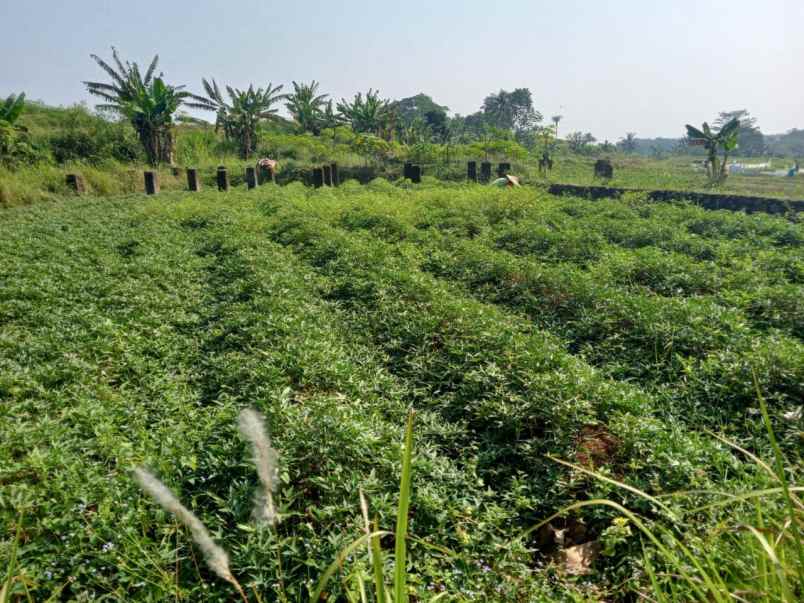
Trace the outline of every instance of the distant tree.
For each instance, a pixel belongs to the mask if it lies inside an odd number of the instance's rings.
[[[706,169],[710,182],[714,184],[723,182],[727,176],[727,162],[729,153],[737,148],[740,123],[739,119],[734,118],[717,130],[713,130],[705,121],[700,130],[690,125],[686,125],[688,139],[690,144],[694,146],[702,146],[707,153]],[[723,154],[722,162],[719,158],[718,153],[722,150]]]
[[[351,125],[352,129],[358,133],[368,133],[379,135],[384,131],[389,114],[390,100],[380,98],[379,92],[369,89],[364,98],[362,93],[358,92],[351,103],[343,98],[337,106],[339,115],[343,121]]]
[[[538,149],[541,154],[539,161],[539,172],[545,177],[552,169],[554,161],[554,155],[558,145],[554,128],[545,127],[540,129],[537,135],[537,139]]]
[[[441,112],[446,115],[449,111],[449,107],[440,105],[434,102],[432,98],[426,94],[420,93],[421,94],[391,102],[388,109],[395,114],[397,126],[403,128],[410,126],[416,118],[426,120],[427,113],[434,111]]]
[[[487,122],[497,128],[509,130],[513,132],[523,132],[531,129],[542,120],[542,115],[534,109],[531,91],[527,88],[518,88],[511,92],[501,90],[497,93],[492,93],[484,99],[482,110]]]
[[[609,152],[613,151],[616,147],[615,145],[611,143],[607,138],[603,143],[601,143],[599,147],[601,151],[605,152]]]
[[[408,145],[414,145],[429,142],[432,134],[425,120],[421,117],[417,117],[407,126],[398,127],[398,135],[401,142]]]
[[[558,136],[558,130],[559,124],[563,118],[563,115],[557,114],[559,115],[552,115],[551,120],[554,126],[554,131],[556,139]]]
[[[737,143],[741,155],[750,156],[756,156],[764,154],[766,150],[765,137],[757,125],[757,120],[745,109],[739,110],[720,112],[717,119],[713,123],[714,128],[719,130],[735,119],[739,120],[740,125],[737,138]]]
[[[145,151],[148,161],[153,165],[163,162],[172,163],[174,149],[173,126],[173,117],[183,103],[192,95],[188,92],[183,90],[184,86],[172,86],[165,83],[162,74],[154,76],[158,63],[158,55],[154,57],[143,76],[137,63],[121,62],[117,52],[113,47],[112,52],[116,68],[111,66],[96,55],[91,55],[92,59],[110,76],[110,83],[84,81],[89,93],[102,99],[106,102],[95,106],[100,110],[105,110],[124,117],[132,124]]]
[[[325,125],[325,116],[328,104],[328,94],[317,94],[319,83],[314,80],[308,84],[292,82],[294,92],[287,96],[286,106],[299,130],[303,132],[310,132],[317,136]]]
[[[321,129],[332,129],[343,125],[343,119],[335,110],[332,100],[328,100],[321,116]]]
[[[466,140],[476,140],[482,137],[489,126],[482,111],[478,111],[461,118],[463,125],[463,129]]]
[[[573,132],[567,135],[566,140],[571,151],[578,153],[584,153],[589,151],[590,145],[597,141],[596,139],[591,133]]]
[[[617,144],[617,145],[624,153],[629,154],[636,152],[637,148],[636,134],[632,132],[628,132],[625,137],[620,139]]]
[[[273,87],[270,82],[266,88],[255,88],[251,84],[247,90],[242,90],[228,86],[226,88],[230,101],[225,100],[215,80],[209,81],[202,79],[202,84],[208,96],[192,95],[192,102],[185,103],[189,107],[216,112],[216,129],[222,129],[227,139],[236,141],[239,147],[241,158],[248,159],[256,148],[258,123],[263,120],[274,120],[277,116],[277,109],[272,107],[286,96],[279,94],[283,85]]]
[[[449,138],[450,132],[448,125],[449,120],[447,115],[444,111],[436,110],[430,110],[425,115],[425,122],[430,130],[435,141],[441,143],[446,143]]]

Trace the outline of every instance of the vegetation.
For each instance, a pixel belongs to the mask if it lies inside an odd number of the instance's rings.
[[[390,129],[391,114],[389,109],[390,101],[381,99],[378,92],[370,89],[364,99],[362,93],[357,93],[351,103],[343,99],[337,106],[340,117],[357,133],[368,133],[381,136]]]
[[[294,90],[291,94],[287,95],[286,107],[300,132],[309,132],[315,135],[320,134],[323,129],[334,127],[337,123],[332,108],[332,102],[328,98],[329,94],[317,94],[320,83],[313,81],[308,84],[292,82]]]
[[[232,576],[249,600],[385,600],[430,600],[557,601],[653,599],[658,601],[801,600],[801,405],[804,389],[802,225],[784,218],[708,211],[682,204],[649,204],[637,198],[593,203],[553,197],[530,187],[507,191],[425,179],[419,188],[383,181],[314,190],[299,184],[220,193],[85,198],[5,211],[0,226],[4,284],[0,297],[0,396],[4,400],[0,433],[0,550],[7,563],[0,596],[16,599],[232,600]],[[208,534],[200,552],[227,555],[223,581],[203,564],[183,525],[198,539],[198,527],[182,509],[202,523]],[[244,408],[259,410],[272,437],[268,445],[255,445],[255,430],[236,426]],[[271,496],[280,522],[254,522],[255,491]],[[172,495],[138,472],[140,483],[181,521],[151,504],[132,478],[135,467],[148,467]],[[255,448],[278,451],[279,469],[254,467]]]
[[[158,60],[158,55],[154,57],[144,75],[140,72],[138,64],[128,62],[124,65],[118,55],[117,50],[113,48],[112,52],[115,66],[112,66],[96,55],[91,55],[94,60],[110,77],[111,83],[84,81],[89,93],[100,98],[105,102],[97,106],[98,109],[109,111],[126,119],[130,122],[137,134],[150,164],[156,165],[160,162],[173,163],[174,143],[173,128],[173,117],[179,108],[191,94],[183,90],[183,86],[174,87],[165,83],[162,74],[155,76]]]
[[[232,140],[238,144],[241,158],[248,159],[253,155],[258,139],[258,126],[261,120],[276,119],[278,110],[272,106],[286,97],[279,94],[283,86],[281,85],[274,87],[269,83],[265,89],[251,86],[245,91],[227,86],[226,90],[232,103],[227,103],[214,79],[211,84],[204,78],[202,81],[207,97],[192,95],[193,102],[186,103],[188,107],[216,112],[216,129],[222,130],[227,140]]]
[[[710,182],[717,184],[723,182],[728,175],[727,168],[728,155],[737,148],[740,125],[739,119],[735,118],[714,131],[705,121],[701,131],[690,124],[686,126],[690,145],[703,146],[707,153],[707,160],[705,165]],[[721,150],[723,155],[721,160],[718,155]]]
[[[27,129],[17,123],[25,108],[25,93],[19,95],[11,94],[0,105],[0,164],[10,165],[15,163],[33,159],[36,151],[30,146],[27,135]]]

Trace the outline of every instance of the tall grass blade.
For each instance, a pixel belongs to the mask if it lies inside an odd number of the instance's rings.
[[[672,521],[676,522],[679,520],[669,507],[655,497],[648,494],[642,490],[583,467],[557,458],[547,453],[546,457],[553,461],[581,472],[601,481],[611,484],[635,494],[655,504],[665,512]]]
[[[414,412],[412,409],[408,415],[402,464],[402,471],[400,487],[400,495],[395,536],[395,566],[394,589],[394,603],[408,602],[407,585],[407,571],[406,567],[408,518],[410,500],[412,465],[413,431]]]
[[[383,571],[384,564],[380,544],[379,537],[371,537],[371,527],[368,515],[368,503],[362,490],[360,491],[361,511],[363,517],[365,534],[368,538],[368,553],[372,569],[376,601],[379,603],[385,603],[386,598]],[[378,530],[377,523],[375,520],[374,531]]]
[[[14,540],[12,544],[9,562],[5,580],[0,591],[0,603],[7,603],[9,599],[17,563],[18,548],[22,532],[23,513],[20,513]]]
[[[784,469],[784,458],[776,438],[770,419],[766,402],[761,392],[755,371],[753,377],[763,419],[774,454],[777,474],[785,493],[785,501],[791,526],[798,557],[798,573],[799,583],[804,589],[804,544],[800,527],[797,520],[793,499]]]

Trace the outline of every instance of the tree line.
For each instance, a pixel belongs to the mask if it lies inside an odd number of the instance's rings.
[[[168,84],[156,55],[144,70],[137,63],[122,60],[117,50],[113,47],[111,62],[93,54],[92,58],[108,77],[106,81],[84,81],[88,92],[102,101],[95,108],[131,124],[148,163],[173,163],[175,156],[175,124],[184,122],[208,124],[189,115],[181,109],[193,109],[213,113],[215,131],[221,133],[225,141],[236,147],[241,158],[247,159],[256,154],[260,127],[272,123],[317,136],[343,128],[361,136],[359,146],[367,155],[378,154],[392,142],[410,146],[471,144],[482,151],[516,155],[521,150],[537,152],[546,160],[557,150],[562,115],[552,115],[546,124],[543,114],[535,108],[531,91],[527,88],[494,91],[484,99],[478,111],[468,115],[448,116],[449,108],[438,104],[425,94],[394,101],[382,97],[378,90],[372,89],[338,101],[321,92],[319,82],[292,82],[292,89],[285,91],[284,85],[250,86],[245,89],[220,84],[213,78],[201,80],[203,93],[195,94],[181,85]],[[658,158],[670,153],[695,153],[701,142],[688,134],[678,139],[639,139],[636,133],[629,132],[617,142],[599,141],[591,132],[568,132],[561,143],[570,151],[579,154],[619,151],[628,154],[651,155]],[[710,130],[717,133],[736,120],[734,147],[744,156],[761,155],[769,150],[755,119],[745,110],[721,112]],[[0,108],[0,156],[23,155],[25,136],[21,128],[13,125],[23,107],[24,95],[12,96]],[[288,111],[290,121],[278,115],[281,105]]]

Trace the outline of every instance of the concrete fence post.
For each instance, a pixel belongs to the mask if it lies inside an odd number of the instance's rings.
[[[217,186],[219,191],[226,192],[229,190],[229,181],[228,172],[225,166],[220,166],[217,170]]]
[[[320,167],[312,169],[312,180],[314,188],[319,188],[323,186],[324,182],[323,173],[323,169]]]
[[[82,194],[86,192],[86,188],[85,183],[83,177],[79,174],[67,174],[65,178],[66,185],[72,189],[76,194]]]
[[[477,161],[469,161],[467,164],[467,179],[472,182],[477,182]]]
[[[154,171],[146,171],[144,174],[144,179],[145,191],[147,195],[154,195],[159,193],[159,179],[158,172]]]
[[[488,183],[491,179],[491,167],[492,167],[490,162],[485,161],[481,163],[481,182]]]
[[[201,189],[201,184],[199,179],[197,169],[193,168],[188,168],[186,172],[187,176],[187,180],[188,190],[192,192],[197,192]]]
[[[255,167],[246,167],[245,172],[245,177],[248,190],[256,188],[257,184],[257,173]]]

